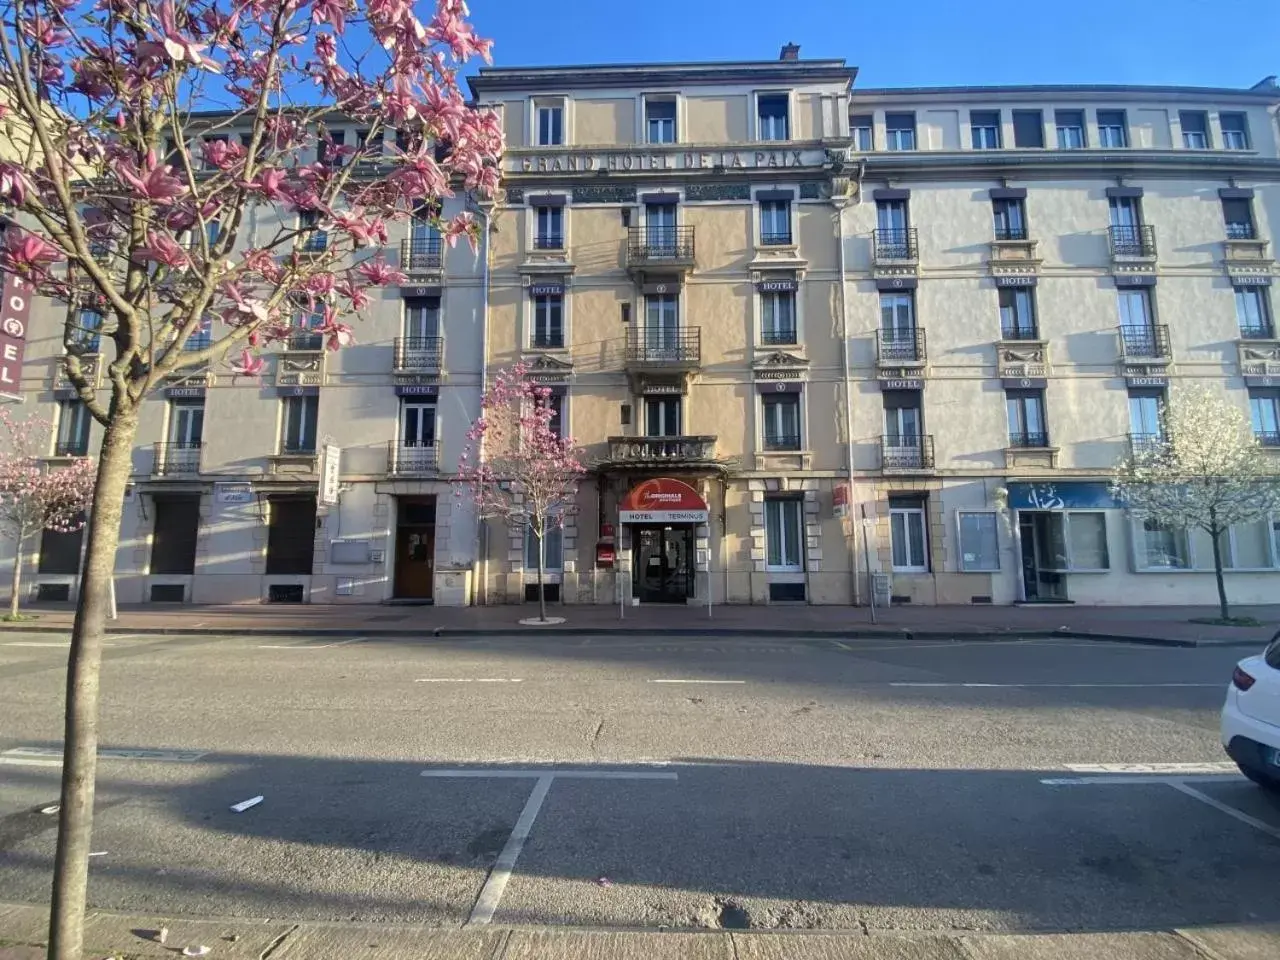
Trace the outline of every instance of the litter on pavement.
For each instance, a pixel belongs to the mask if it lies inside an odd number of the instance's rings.
[[[88,854],[89,857],[100,857],[108,855],[108,851],[95,851]]]
[[[47,815],[53,815],[59,813],[60,809],[60,804],[54,804],[41,808],[40,813]]]
[[[169,931],[167,927],[163,927],[159,929],[155,940],[162,945],[166,943]]]
[[[259,795],[231,806],[230,809],[235,812],[239,813],[259,804],[264,800],[264,796]]]
[[[182,955],[190,957],[198,957],[207,955],[210,951],[209,947],[202,945],[197,946],[191,946],[185,947],[182,951]]]
[[[603,876],[598,878],[596,882],[597,885],[606,888],[611,887],[615,884],[608,878]]]

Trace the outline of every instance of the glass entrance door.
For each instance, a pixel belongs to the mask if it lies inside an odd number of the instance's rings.
[[[641,602],[682,603],[693,596],[693,529],[691,525],[662,527],[652,526],[638,526],[633,528],[633,593]]]
[[[1028,602],[1063,602],[1068,600],[1066,577],[1063,571],[1068,567],[1063,514],[1049,511],[1018,511],[1019,538],[1023,575],[1024,599]]]

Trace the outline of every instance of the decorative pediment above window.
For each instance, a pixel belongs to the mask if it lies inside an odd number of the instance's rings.
[[[564,358],[545,354],[539,354],[526,361],[528,380],[540,383],[560,383],[567,382],[572,376],[574,369],[572,361]]]
[[[757,372],[790,370],[807,371],[809,364],[808,359],[789,353],[781,351],[776,351],[765,355],[753,362],[753,370]]]

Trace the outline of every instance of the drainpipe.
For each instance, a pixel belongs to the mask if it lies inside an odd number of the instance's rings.
[[[852,447],[852,386],[850,374],[847,299],[846,293],[847,277],[844,219],[844,213],[847,203],[846,197],[835,200],[837,230],[839,277],[838,297],[839,301],[841,346],[840,351],[843,387],[844,414],[846,425],[846,466],[849,490],[846,506],[853,535],[848,541],[848,552],[853,603],[860,606],[860,579],[857,567],[856,546],[858,524],[852,513],[854,502],[854,463]]]
[[[480,344],[480,385],[481,397],[487,386],[487,345],[489,321],[490,281],[490,240],[491,218],[489,209],[476,203],[476,211],[482,224],[481,237],[481,253],[483,257]],[[489,531],[487,523],[477,517],[477,533],[476,556],[473,562],[473,582],[472,603],[477,606],[477,600],[481,599],[488,605]],[[483,456],[483,435],[478,442],[475,453],[478,463]],[[482,412],[478,403],[476,411],[477,418]]]

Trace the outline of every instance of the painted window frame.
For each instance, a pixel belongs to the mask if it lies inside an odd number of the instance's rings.
[[[891,152],[914,152],[919,149],[918,118],[915,110],[894,110],[885,112],[885,125],[886,137],[885,150]],[[891,117],[899,120],[910,117],[910,125],[890,127],[889,123]]]
[[[1098,133],[1098,146],[1105,149],[1126,149],[1130,146],[1127,119],[1127,111],[1123,109],[1100,109],[1095,112],[1095,117]],[[1113,122],[1117,117],[1121,121],[1117,124]]]
[[[758,321],[756,325],[756,343],[763,347],[797,346],[803,342],[801,309],[802,301],[799,289],[790,291],[756,292],[755,296]],[[766,338],[770,331],[766,324],[768,312],[767,304],[774,303],[773,314],[776,320],[778,313],[776,305],[786,301],[790,301],[792,340],[786,341],[778,339],[770,340]],[[775,323],[774,332],[778,329]]]
[[[572,144],[570,120],[570,98],[563,94],[543,94],[529,98],[529,116],[530,146],[539,147],[563,147]],[[542,133],[541,110],[557,108],[560,110],[560,138],[558,142],[543,142]]]
[[[770,247],[795,245],[796,239],[796,213],[794,201],[790,200],[767,199],[755,201],[755,211],[757,222],[756,235],[760,246]],[[785,231],[777,230],[778,225],[785,221]]]
[[[1205,110],[1179,110],[1178,117],[1183,149],[1206,150],[1213,149],[1213,140],[1209,112]],[[1186,120],[1193,117],[1198,118],[1202,123],[1200,129],[1188,130]],[[1203,142],[1192,142],[1196,138],[1200,138]]]
[[[765,497],[764,525],[765,529],[765,569],[767,573],[803,573],[805,568],[806,540],[804,513],[804,502],[801,498],[789,496]],[[772,539],[770,531],[775,524],[771,523],[770,513],[776,513],[779,544],[779,563],[770,562]],[[788,547],[794,547],[797,553],[796,557],[790,557]]]
[[[672,145],[682,142],[681,136],[684,125],[681,121],[682,113],[682,97],[677,93],[643,93],[640,98],[640,121],[639,142],[654,145]],[[673,110],[673,116],[670,121],[672,125],[672,140],[653,140],[650,134],[649,103],[671,103]]]
[[[890,566],[893,573],[928,573],[930,569],[930,550],[928,512],[928,502],[922,499],[917,507],[889,507],[890,535]],[[911,564],[911,540],[908,525],[914,519],[920,524],[921,565]],[[902,517],[902,534],[904,538],[904,556],[909,563],[899,565],[894,561],[894,541],[897,534],[894,522],[895,517]]]
[[[955,512],[957,544],[957,566],[960,572],[970,573],[999,572],[1001,568],[1001,543],[999,517],[999,511],[984,509],[957,509]],[[964,521],[965,517],[979,517],[990,520],[994,544],[994,566],[985,566],[975,560],[973,564],[966,560],[966,535]],[[980,550],[973,555],[980,556]]]
[[[315,393],[281,398],[280,413],[279,444],[278,449],[281,454],[309,455],[318,452],[319,396]],[[296,407],[305,412],[300,416],[298,443],[289,444],[291,430],[290,413]],[[313,410],[309,427],[310,438],[307,437],[308,429],[306,410]],[[310,439],[310,448],[301,442]]]
[[[794,121],[796,114],[794,91],[790,89],[763,89],[752,92],[752,139],[759,142],[771,142],[784,143],[794,140]],[[785,100],[787,110],[783,120],[784,128],[782,137],[766,136],[761,111],[761,99],[768,100]]]
[[[1062,150],[1072,150],[1085,149],[1089,146],[1086,113],[1083,109],[1054,109],[1054,120],[1057,149]]]
[[[1249,151],[1253,149],[1247,112],[1241,111],[1221,111],[1219,115],[1219,125],[1222,136],[1222,149],[1233,151]],[[1228,117],[1239,120],[1239,127],[1228,129],[1227,122]]]
[[[1223,573],[1270,573],[1280,569],[1280,517],[1272,516],[1251,524],[1234,525],[1226,531],[1224,547]],[[1131,538],[1133,569],[1134,573],[1163,573],[1196,574],[1213,573],[1212,547],[1207,534],[1197,528],[1169,528],[1170,532],[1179,536],[1186,566],[1152,565],[1145,563],[1145,522],[1142,518],[1128,515]],[[1265,537],[1270,565],[1245,567],[1238,565],[1238,526],[1264,526],[1270,536]]]
[[[1003,148],[1002,110],[997,109],[992,110],[970,110],[969,115],[970,147],[974,150],[998,150]],[[977,136],[981,130],[982,136]]]
[[[804,391],[780,393],[759,393],[759,450],[768,453],[796,453],[806,450],[806,424]],[[789,401],[794,403],[795,413],[796,444],[794,447],[770,446],[771,438],[775,443],[788,435],[778,430],[771,434],[770,427],[781,425],[782,415],[771,412]],[[771,419],[779,422],[771,424]]]
[[[1062,518],[1062,539],[1066,552],[1066,567],[1042,567],[1046,572],[1065,573],[1085,573],[1092,574],[1109,572],[1111,568],[1111,549],[1109,541],[1109,530],[1105,510],[1064,510],[1060,511],[1047,511],[1052,516]],[[1098,567],[1088,567],[1077,564],[1071,531],[1072,517],[1087,515],[1093,518],[1101,518],[1102,546],[1104,566]]]
[[[528,348],[534,350],[567,350],[568,338],[568,311],[569,297],[567,291],[557,294],[528,295],[528,335],[527,340]],[[539,342],[540,301],[545,301],[548,312],[548,324],[550,320],[550,308],[553,303],[558,302],[560,318],[560,337],[558,343]],[[549,341],[552,338],[543,338]]]
[[[874,113],[852,115],[850,119],[850,135],[853,142],[852,148],[859,152],[873,152],[875,148],[875,130]]]

